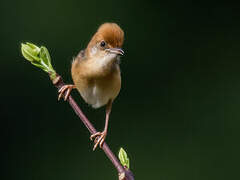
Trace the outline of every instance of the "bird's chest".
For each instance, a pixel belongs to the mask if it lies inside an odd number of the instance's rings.
[[[88,104],[92,105],[92,107],[97,108],[107,104],[110,99],[113,100],[115,99],[119,92],[120,91],[121,83],[120,75],[113,75],[110,77],[103,78],[92,80],[92,81],[87,83],[88,85],[80,90],[80,93],[83,98]]]

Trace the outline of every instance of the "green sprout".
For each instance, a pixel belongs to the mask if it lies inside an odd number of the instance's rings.
[[[48,51],[46,47],[43,46],[39,47],[31,43],[28,43],[28,42],[24,44],[23,42],[21,45],[21,50],[23,57],[29,61],[35,66],[50,74],[50,76],[52,80],[56,78],[56,73],[52,66],[51,62],[51,58]]]
[[[119,152],[118,157],[120,161],[123,166],[128,168],[129,170],[130,166],[130,161],[125,150],[122,148],[120,148]]]

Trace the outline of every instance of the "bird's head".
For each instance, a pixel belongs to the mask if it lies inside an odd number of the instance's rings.
[[[124,52],[121,48],[123,44],[124,38],[124,33],[123,31],[117,24],[113,23],[104,23],[99,27],[97,31],[92,38],[87,47],[87,48],[86,52],[88,57],[97,64],[101,66],[105,66],[108,64],[113,62],[118,59],[119,56],[124,54]]]

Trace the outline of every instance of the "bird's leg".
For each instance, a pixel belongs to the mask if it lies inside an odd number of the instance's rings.
[[[61,87],[58,92],[59,92],[58,100],[62,99],[60,98],[64,96],[64,100],[65,102],[69,96],[72,89],[76,88],[76,86],[74,85],[65,85]],[[65,97],[64,95],[65,91],[67,91],[65,95]]]
[[[109,100],[109,101],[106,107],[106,111],[105,126],[103,131],[102,132],[98,132],[90,136],[90,138],[92,141],[94,137],[95,138],[94,142],[95,144],[93,150],[94,151],[99,144],[100,148],[102,148],[104,142],[107,135],[108,124],[109,120],[109,116],[111,112],[112,106],[112,100]]]

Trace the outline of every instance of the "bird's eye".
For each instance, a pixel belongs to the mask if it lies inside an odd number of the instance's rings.
[[[105,47],[106,44],[105,41],[101,41],[100,45],[101,47]]]

